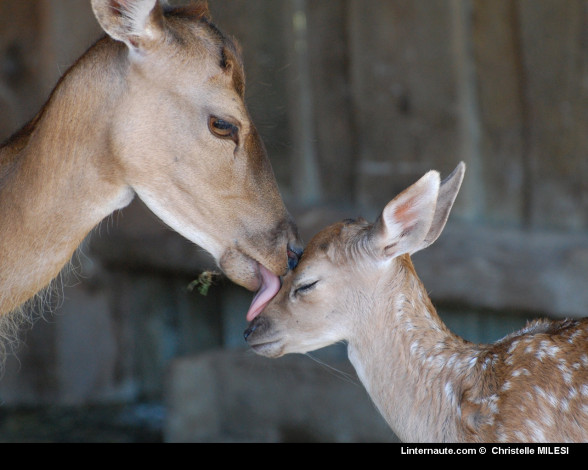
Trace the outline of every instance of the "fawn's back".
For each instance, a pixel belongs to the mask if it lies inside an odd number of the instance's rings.
[[[528,324],[526,328],[482,349],[478,355],[479,381],[463,393],[462,411],[464,424],[472,433],[477,434],[476,440],[499,442],[526,441],[542,442],[551,441],[588,441],[588,318],[578,320],[567,320],[557,321],[537,320]]]

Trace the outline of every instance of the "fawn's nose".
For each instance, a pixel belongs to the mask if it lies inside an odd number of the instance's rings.
[[[246,341],[252,341],[252,336],[263,334],[269,327],[269,322],[266,318],[262,316],[258,316],[249,324],[248,328],[244,331],[243,336]]]
[[[256,327],[257,326],[253,324],[247,328],[244,332],[243,335],[245,340],[247,340],[250,335],[255,331]]]

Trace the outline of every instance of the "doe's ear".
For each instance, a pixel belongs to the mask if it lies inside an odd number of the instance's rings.
[[[124,42],[134,52],[143,52],[163,37],[163,12],[158,0],[91,0],[92,8],[99,23],[105,32],[114,39]]]

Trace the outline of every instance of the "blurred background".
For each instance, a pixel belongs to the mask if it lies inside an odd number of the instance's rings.
[[[440,313],[453,331],[472,341],[490,342],[524,325],[529,317],[584,317],[588,300],[588,0],[209,0],[214,24],[241,42],[247,75],[247,104],[267,147],[286,204],[297,220],[305,241],[326,224],[347,217],[375,218],[388,200],[432,168],[446,175],[462,160],[467,164],[466,178],[445,232],[433,246],[414,257],[416,268]],[[205,296],[187,287],[202,271],[212,267],[206,254],[168,229],[137,200],[93,231],[74,261],[78,275],[68,276],[42,319],[22,331],[21,342],[0,381],[0,441],[223,442],[392,442],[396,439],[376,411],[348,363],[342,344],[313,354],[270,360],[253,356],[244,343],[245,316],[252,294],[220,278]],[[0,0],[0,140],[6,139],[41,108],[59,77],[102,34],[87,0]]]

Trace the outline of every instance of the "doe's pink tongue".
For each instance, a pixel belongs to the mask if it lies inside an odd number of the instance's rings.
[[[259,272],[261,276],[261,286],[254,298],[250,306],[246,316],[247,321],[251,321],[262,312],[265,307],[278,292],[281,286],[279,277],[274,274],[264,267],[263,265],[259,264]]]

